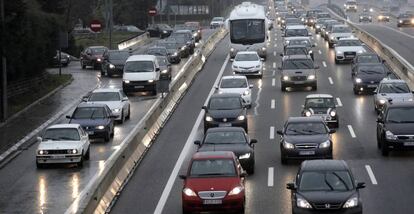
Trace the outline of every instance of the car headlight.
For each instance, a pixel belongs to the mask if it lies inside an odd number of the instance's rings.
[[[391,131],[387,130],[385,134],[386,139],[389,140],[396,140],[397,138],[398,137],[394,135]]]
[[[109,64],[109,68],[112,69],[116,68],[115,67],[113,64]]]
[[[366,52],[363,50],[359,50],[358,53],[360,54]]]
[[[40,155],[44,155],[48,154],[48,151],[46,150],[38,150],[38,154]]]
[[[117,113],[121,111],[121,109],[120,108],[116,108],[112,110],[113,112]]]
[[[231,66],[234,68],[232,69],[236,69],[240,68],[236,65]]]
[[[260,68],[260,65],[256,65],[258,66],[255,66],[255,68]]]
[[[312,207],[309,202],[308,202],[303,198],[299,196],[297,196],[296,204],[298,208],[299,207],[300,208],[311,209]]]
[[[336,111],[330,111],[330,115],[331,117],[335,117],[336,115]]]
[[[194,191],[189,188],[185,188],[184,187],[183,192],[186,196],[190,196],[191,197],[196,196],[196,193]]]
[[[171,55],[176,56],[179,54],[176,52],[175,52]]]
[[[168,70],[163,70],[160,72],[164,74],[168,73]]]
[[[283,141],[283,147],[286,149],[294,149],[294,145],[285,141]]]
[[[103,60],[101,58],[97,58],[97,61],[100,62]]]
[[[343,52],[338,50],[339,51],[336,51],[337,56],[338,55],[343,54]]]
[[[371,15],[370,17],[369,15],[369,19],[372,19]]]
[[[239,155],[239,159],[249,159],[251,155],[251,153],[246,153],[240,156]]]
[[[243,115],[241,115],[236,118],[241,121],[241,120],[245,120],[246,117]]]
[[[320,27],[320,25],[316,25],[316,28],[319,29]]]
[[[378,101],[380,105],[384,105],[387,101],[384,99],[379,99],[379,101]]]
[[[330,39],[333,40],[336,38],[333,36],[331,36]]]
[[[131,82],[128,80],[123,80],[124,83],[129,84]]]
[[[282,20],[282,23],[285,23],[285,20]]]
[[[287,75],[283,76],[283,80],[287,81],[288,79],[289,81],[289,76],[285,76]]]
[[[181,51],[182,49],[183,51],[187,49],[186,48],[188,47],[185,46],[181,47]]]
[[[151,83],[155,81],[151,79],[152,80],[148,80],[149,83]]]
[[[281,17],[278,17],[277,20],[280,21],[281,21]]]
[[[168,33],[168,32],[164,30],[163,32],[164,34]]]
[[[320,144],[319,143],[319,148],[326,148],[330,147],[331,144],[329,140],[328,140],[324,142]]]
[[[236,195],[240,194],[243,190],[243,187],[239,186],[238,186],[234,188],[229,192],[229,195]]]
[[[370,8],[369,11],[372,12],[374,11],[373,8]]]
[[[209,122],[213,121],[213,118],[211,116],[207,116],[206,115],[205,120]]]
[[[251,91],[247,90],[245,91],[244,91],[243,95],[249,95],[251,93],[249,92]]]
[[[67,151],[69,155],[70,154],[77,154],[78,152],[78,150],[76,149],[71,149]]]
[[[356,78],[355,81],[357,83],[361,83],[363,81],[359,78]]]
[[[303,18],[301,18],[301,21],[304,22],[306,20]]]
[[[413,20],[412,18],[411,23],[414,24],[414,19]]]
[[[399,23],[403,23],[403,21],[401,20],[399,20]]]
[[[346,202],[343,206],[343,208],[352,208],[358,206],[358,197],[356,196],[354,196],[352,197],[346,201]]]
[[[306,78],[309,80],[313,80],[317,77],[314,75],[310,75]]]
[[[326,33],[324,34],[329,35],[329,32],[327,31],[324,32]]]
[[[266,47],[262,47],[261,49],[262,51],[266,51]]]
[[[387,19],[389,19],[389,16],[386,16]]]
[[[101,125],[100,126],[96,126],[96,129],[102,130],[105,129],[105,126]]]
[[[194,33],[193,36],[196,37],[197,35],[197,33]]]
[[[312,114],[308,109],[306,112],[305,110],[305,115],[306,117],[310,117]]]
[[[361,17],[360,15],[360,19],[363,19],[362,15]]]

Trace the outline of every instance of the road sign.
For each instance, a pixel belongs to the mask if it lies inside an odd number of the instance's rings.
[[[157,15],[157,9],[155,8],[151,8],[148,10],[148,14],[149,16],[153,16]]]
[[[90,29],[95,32],[99,32],[102,28],[102,25],[100,21],[98,20],[92,20],[90,24]]]

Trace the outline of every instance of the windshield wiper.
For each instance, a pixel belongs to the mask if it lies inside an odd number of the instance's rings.
[[[304,135],[308,134],[301,131],[294,129],[288,129],[288,131],[289,131],[300,134],[306,134]]]
[[[44,140],[57,140],[59,139],[53,138],[44,138]]]
[[[327,133],[318,132],[313,130],[307,129],[303,130],[303,131],[311,133],[320,134],[325,134]]]
[[[326,178],[326,173],[324,176],[324,180],[328,187],[333,191],[334,189],[331,184],[330,184]]]
[[[347,191],[349,191],[349,188],[345,181],[344,182],[343,178],[339,176],[336,172],[332,172],[332,174],[336,176],[344,185]]]

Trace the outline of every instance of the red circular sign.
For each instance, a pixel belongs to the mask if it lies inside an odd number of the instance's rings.
[[[102,28],[102,25],[100,21],[98,20],[92,20],[90,24],[90,29],[95,32],[99,32]]]
[[[157,9],[155,8],[151,8],[148,10],[148,14],[149,16],[153,16],[157,15]]]

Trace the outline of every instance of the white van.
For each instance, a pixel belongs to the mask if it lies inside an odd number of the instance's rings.
[[[160,77],[160,68],[156,56],[152,55],[133,55],[128,58],[124,67],[123,72],[123,80],[122,84],[124,93],[135,92],[150,91],[153,95],[157,95],[157,85],[159,81]]]

